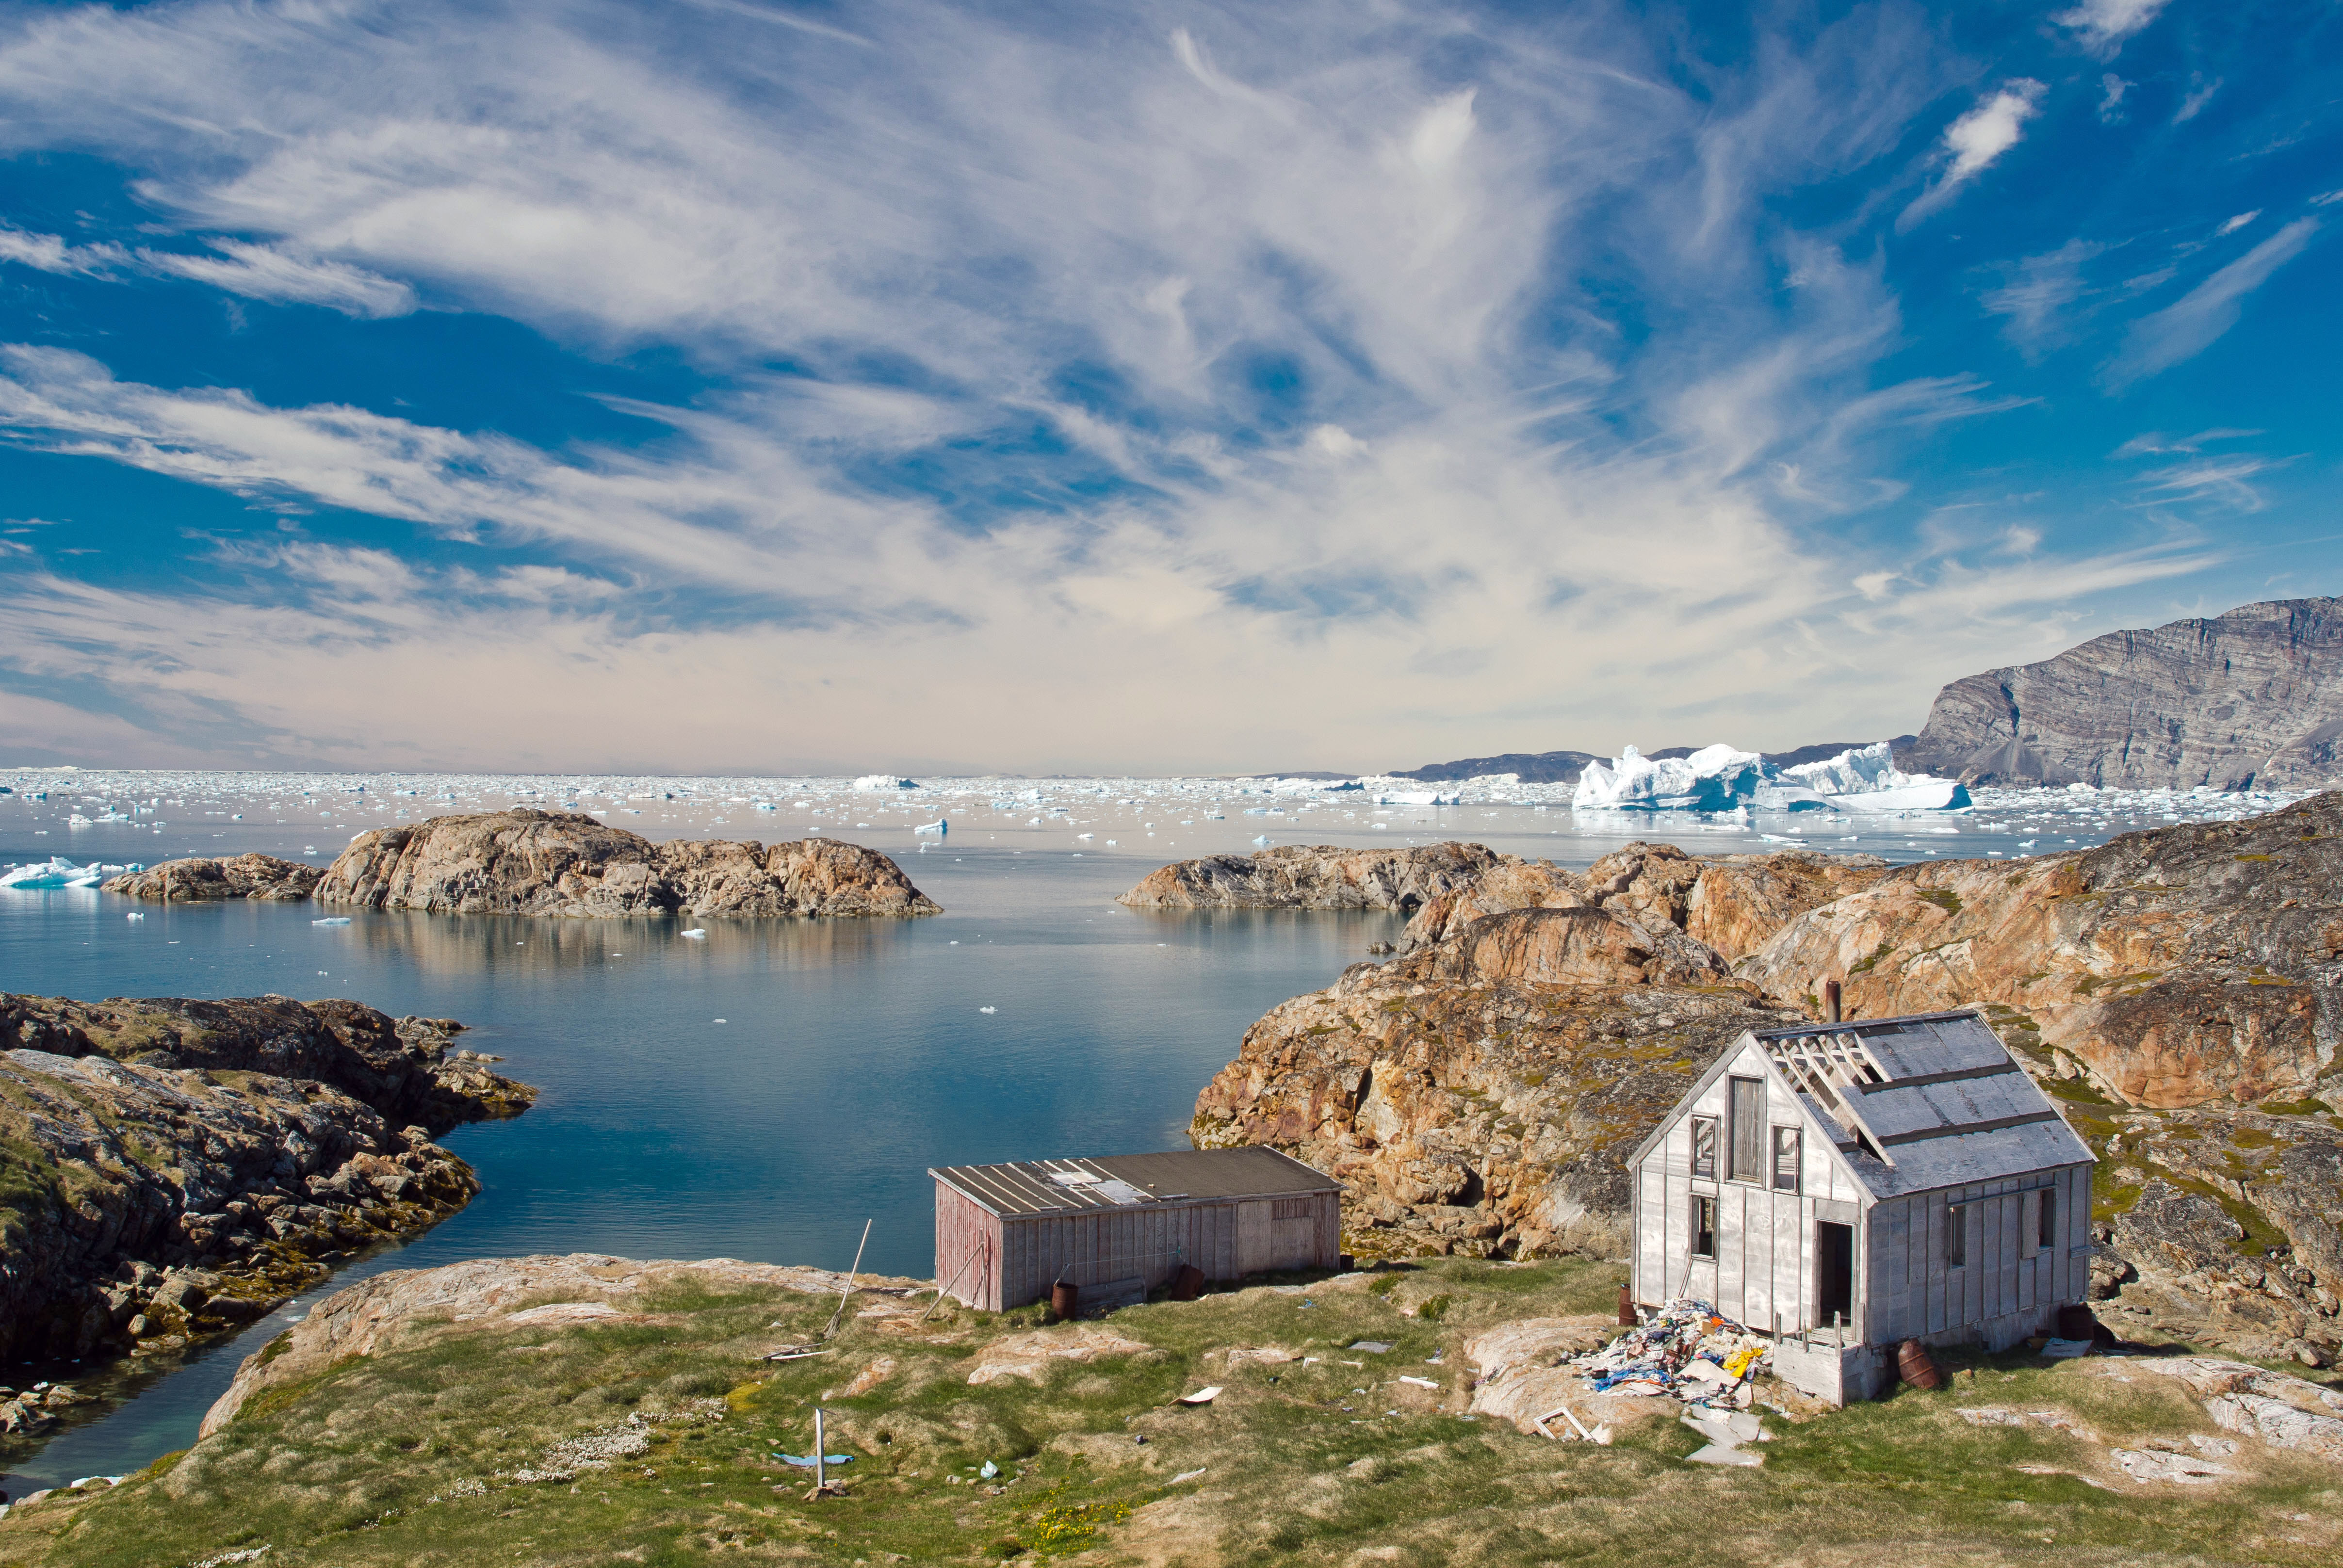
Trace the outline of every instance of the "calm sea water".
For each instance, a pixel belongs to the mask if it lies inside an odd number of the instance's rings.
[[[542,1098],[519,1120],[458,1129],[445,1141],[477,1167],[486,1189],[463,1212],[411,1243],[354,1263],[313,1296],[377,1271],[486,1256],[589,1251],[639,1257],[727,1257],[846,1268],[865,1220],[872,1221],[866,1271],[927,1275],[932,1245],[930,1165],[1182,1148],[1195,1095],[1264,1010],[1330,980],[1400,928],[1393,916],[1265,912],[1141,914],[1111,900],[1162,860],[1274,840],[1383,845],[1463,837],[1581,867],[1634,836],[1673,839],[1701,853],[1773,848],[1758,824],[1575,824],[1566,812],[1473,807],[1373,811],[1349,801],[1217,818],[1202,796],[1164,800],[1127,781],[1075,794],[1059,817],[1040,795],[958,808],[945,845],[912,834],[929,811],[806,790],[803,821],[748,817],[738,800],[661,801],[653,820],[625,823],[654,835],[793,837],[813,824],[890,851],[948,913],[910,921],[562,920],[357,913],[347,927],[316,927],[311,905],[140,906],[90,891],[0,892],[0,990],[75,997],[283,995],[353,998],[389,1012],[453,1017]],[[65,801],[0,798],[0,865],[64,854],[83,862],[260,849],[327,858],[353,829],[384,819],[382,797],[270,800],[250,789],[205,802],[184,779],[141,819],[68,829]],[[307,1309],[307,1299],[143,1386],[129,1403],[64,1431],[0,1483],[13,1495],[84,1475],[119,1473],[186,1444],[239,1362]],[[1888,855],[2009,853],[2157,823],[2062,809],[2060,819],[1881,824],[1812,837],[1818,846]],[[117,778],[99,792],[114,805],[150,797]]]

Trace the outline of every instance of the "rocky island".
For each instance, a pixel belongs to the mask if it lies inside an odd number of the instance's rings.
[[[193,858],[167,862],[113,878],[102,884],[102,890],[147,901],[166,902],[202,902],[247,899],[264,901],[300,901],[309,899],[323,873],[319,869],[257,852],[229,858]]]
[[[1272,848],[1252,855],[1221,854],[1167,865],[1151,873],[1117,900],[1129,907],[1159,909],[1265,908],[1412,911],[1440,894],[1469,884],[1504,859],[1483,846],[1451,842],[1395,849],[1351,849],[1332,846]]]
[[[266,997],[216,1001],[160,999],[96,1003],[0,993],[0,1338],[6,1362],[67,1361],[109,1352],[170,1348],[252,1321],[327,1272],[321,1257],[427,1228],[463,1206],[479,1185],[468,1166],[431,1140],[462,1122],[520,1114],[535,1091],[489,1070],[495,1059],[455,1047],[455,1020],[390,1017],[354,1002]]]
[[[584,814],[519,809],[492,813],[446,816],[359,834],[324,871],[262,855],[173,861],[107,880],[103,890],[145,900],[313,899],[328,906],[444,913],[592,917],[679,914],[739,917],[910,917],[941,912],[885,854],[850,843],[818,838],[776,844],[681,839],[658,844]]]

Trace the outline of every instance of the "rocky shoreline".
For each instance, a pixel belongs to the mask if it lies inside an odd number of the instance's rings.
[[[519,1115],[536,1091],[490,1070],[496,1059],[454,1046],[459,1022],[388,1016],[356,1003],[267,997],[215,1001],[162,999],[98,1002],[0,994],[0,1355],[14,1362],[65,1363],[109,1354],[153,1355],[243,1326],[327,1275],[330,1261],[369,1244],[421,1231],[458,1211],[479,1190],[474,1172],[433,1139],[462,1122]],[[0,1432],[44,1425],[50,1407],[18,1400],[0,1407]]]
[[[315,901],[335,907],[445,913],[600,918],[684,914],[732,917],[911,917],[941,912],[885,854],[849,842],[817,838],[776,844],[681,839],[659,844],[583,814],[518,809],[493,813],[447,816],[359,834],[324,871],[264,855],[175,861],[115,878],[102,890],[153,901],[255,899]]]
[[[2324,1367],[2343,1355],[2343,795],[2327,794],[2258,819],[2129,834],[2101,847],[2011,861],[1936,861],[1901,867],[1803,851],[1698,859],[1667,845],[1633,844],[1579,873],[1499,856],[1415,911],[1393,962],[1356,965],[1332,987],[1272,1009],[1198,1098],[1190,1137],[1199,1147],[1272,1143],[1346,1182],[1346,1248],[1361,1257],[1617,1255],[1628,1192],[1623,1161],[1690,1080],[1745,1029],[1817,1016],[1825,981],[1841,980],[1850,1017],[1977,1007],[2096,1151],[2094,1296],[2120,1328]]]
[[[1449,842],[1395,849],[1349,849],[1332,846],[1272,848],[1252,855],[1222,854],[1173,863],[1154,871],[1116,900],[1129,907],[1159,909],[1262,908],[1388,910],[1410,913],[1442,894],[1471,884],[1509,859],[1477,844]]]

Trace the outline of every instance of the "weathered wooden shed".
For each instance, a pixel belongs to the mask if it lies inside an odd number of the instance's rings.
[[[1977,1015],[1966,1010],[1748,1032],[1699,1079],[1632,1158],[1635,1231],[1631,1289],[1643,1304],[1688,1295],[1775,1341],[1775,1371],[1806,1392],[1835,1401],[1869,1396],[1893,1373],[1892,1349],[1905,1339],[2001,1347],[2055,1329],[2056,1310],[2087,1296],[2092,1153]]]
[[[975,1309],[1001,1312],[1046,1296],[1061,1280],[1077,1286],[1085,1304],[1140,1300],[1191,1263],[1213,1282],[1264,1271],[1335,1266],[1340,1252],[1341,1183],[1272,1148],[1252,1147],[930,1169],[936,1182],[936,1268],[944,1290]]]

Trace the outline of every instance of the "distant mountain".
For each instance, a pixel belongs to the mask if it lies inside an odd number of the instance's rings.
[[[1488,774],[1516,773],[1525,782],[1574,782],[1588,762],[1596,759],[1595,755],[1574,750],[1559,750],[1536,754],[1513,754],[1430,764],[1413,769],[1395,771],[1388,776],[1433,782],[1459,780]]]
[[[1945,686],[1908,753],[1898,748],[1898,765],[1986,784],[2090,784],[2123,788],[2288,788],[2343,783],[2343,599],[2324,598],[2251,604],[2212,618],[2107,634],[2039,663],[1986,671]]]
[[[1606,756],[1573,750],[1559,750],[1535,754],[1513,754],[1430,764],[1388,776],[1428,781],[1449,781],[1492,774],[1516,773],[1525,782],[1575,782],[1588,761],[1611,759]],[[1835,758],[1844,751],[1876,742],[1845,741],[1810,745],[1782,753],[1765,752],[1768,760],[1783,767]],[[1672,747],[1643,753],[1655,761],[1689,757],[1697,748]],[[1898,757],[1915,737],[1897,737],[1894,742]]]

